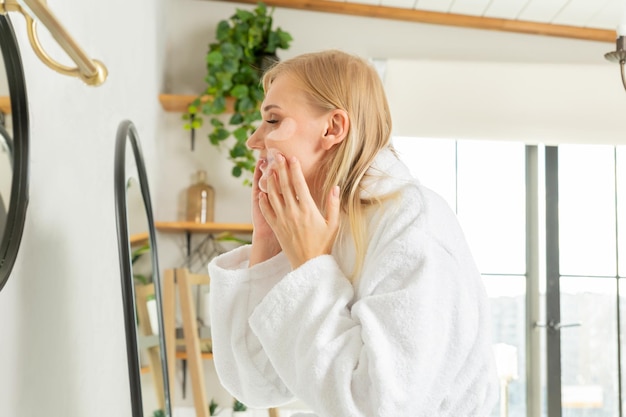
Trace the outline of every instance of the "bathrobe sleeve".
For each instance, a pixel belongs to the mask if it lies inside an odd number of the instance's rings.
[[[215,341],[215,346],[229,342],[231,351],[248,348],[248,353],[236,358],[230,353],[215,351],[216,366],[238,369],[237,373],[227,370],[230,389],[237,387],[237,393],[255,393],[248,398],[252,406],[264,391],[267,403],[295,396],[309,405],[321,417],[354,416],[399,417],[489,416],[497,397],[498,387],[493,364],[486,297],[481,280],[454,215],[440,198],[422,187],[412,186],[404,190],[399,198],[390,200],[371,222],[372,232],[366,260],[358,281],[354,287],[332,255],[320,256],[291,271],[271,279],[265,276],[263,285],[257,284],[249,277],[249,288],[256,287],[256,292],[248,301],[249,319],[242,325],[238,319],[232,326],[248,326],[248,332],[242,330],[241,340]],[[230,311],[230,316],[243,314]]]
[[[210,307],[212,346],[216,370],[221,383],[232,395],[251,407],[268,407],[281,405],[291,401],[294,397],[275,372],[257,337],[251,331],[248,320],[253,311],[273,286],[292,269],[285,255],[281,253],[267,261],[248,268],[250,245],[246,245],[217,257],[209,264],[210,286]]]

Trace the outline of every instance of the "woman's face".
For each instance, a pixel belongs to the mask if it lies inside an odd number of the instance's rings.
[[[261,161],[261,168],[265,173],[277,152],[282,154],[287,158],[296,157],[299,161],[311,192],[315,198],[315,191],[312,186],[320,174],[317,169],[324,152],[323,140],[328,131],[328,113],[315,108],[306,101],[306,96],[295,80],[287,75],[281,75],[274,80],[267,92],[261,107],[263,122],[249,138],[247,144],[249,148],[259,151],[259,157]],[[266,184],[267,178],[265,174],[259,182],[260,189],[266,192]]]

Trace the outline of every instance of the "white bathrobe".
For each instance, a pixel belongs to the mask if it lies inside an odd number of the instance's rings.
[[[369,242],[362,272],[354,284],[347,278],[355,265],[354,247],[349,236],[338,239],[331,255],[318,256],[293,271],[284,253],[248,269],[250,246],[244,246],[215,258],[209,265],[211,320],[215,366],[221,383],[234,396],[251,407],[279,406],[298,398],[320,417],[487,417],[494,408],[498,395],[498,385],[493,356],[488,302],[481,279],[455,215],[441,197],[416,182],[403,164],[386,149],[378,156],[370,169],[366,189],[371,194],[401,192],[368,216]]]

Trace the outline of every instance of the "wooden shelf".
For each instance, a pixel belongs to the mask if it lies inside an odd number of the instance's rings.
[[[4,113],[5,114],[11,114],[11,106],[10,97],[6,96],[0,96],[0,112]]]
[[[131,246],[142,245],[148,242],[149,238],[149,236],[148,232],[143,232],[145,233],[141,233],[135,234],[130,236],[130,244]]]
[[[163,109],[168,112],[174,112],[185,113],[190,103],[194,101],[198,97],[195,95],[188,95],[166,94],[159,94],[159,100]],[[227,103],[226,110],[227,113],[232,113],[234,108],[234,99],[227,99]],[[202,102],[206,102],[210,96],[204,95],[201,99]]]
[[[197,96],[195,95],[183,95],[163,94],[159,94],[159,100],[163,109],[169,112],[186,112],[189,104],[194,101]]]
[[[175,355],[177,359],[183,359],[187,360],[188,356],[186,351],[177,351]],[[201,357],[202,359],[211,360],[213,359],[213,353],[209,352],[201,352]]]
[[[519,20],[515,20],[440,12],[376,5],[368,5],[355,0],[343,1],[315,0],[265,0],[266,6],[282,7],[309,11],[334,13],[347,15],[379,18],[422,23],[511,32],[537,35],[552,36],[615,43],[615,30],[589,28]],[[223,0],[227,2],[256,4],[258,0]]]
[[[191,222],[156,222],[155,226],[158,231],[165,232],[170,232],[174,233],[179,232],[202,233],[220,233],[225,232],[240,233],[244,233],[248,234],[252,233],[253,228],[252,224],[230,223],[203,223],[203,224]]]

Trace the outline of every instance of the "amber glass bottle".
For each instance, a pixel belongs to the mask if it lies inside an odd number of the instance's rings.
[[[214,190],[206,181],[206,172],[202,170],[197,172],[197,182],[189,187],[187,191],[187,201],[186,220],[190,222],[201,223],[214,222]]]

